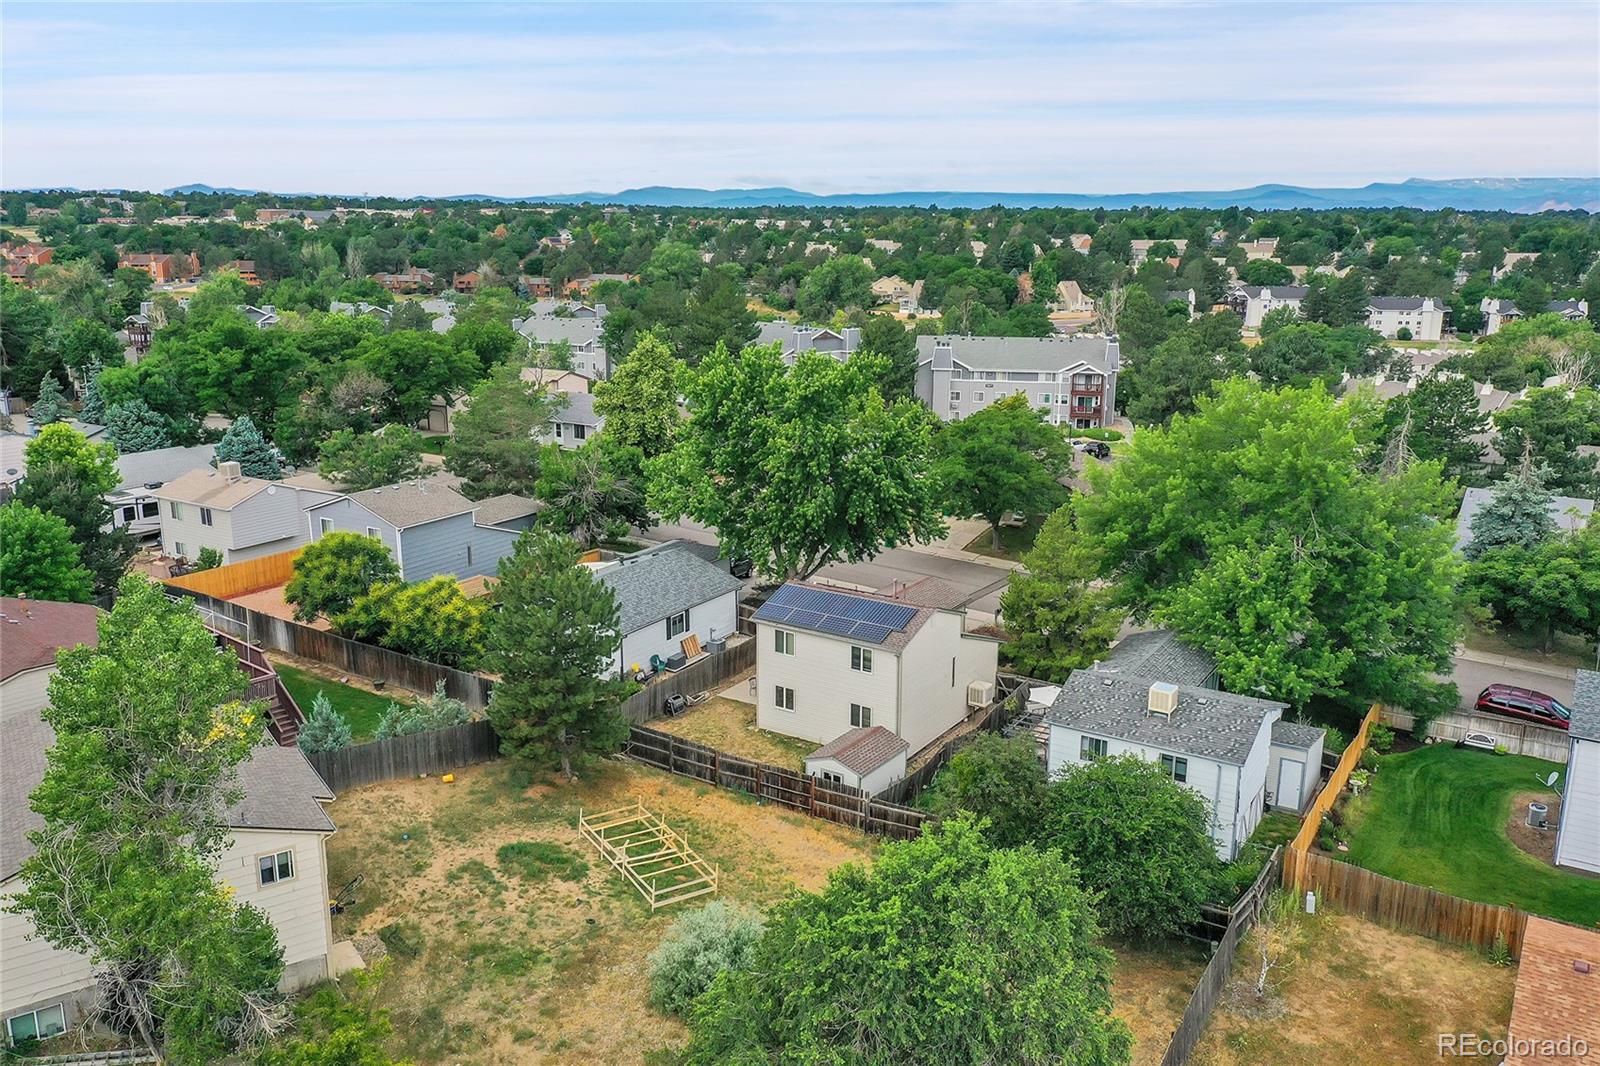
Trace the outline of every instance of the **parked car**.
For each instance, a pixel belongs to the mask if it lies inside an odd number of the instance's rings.
[[[1481,691],[1474,708],[1477,712],[1496,715],[1561,729],[1569,729],[1571,710],[1553,697],[1533,690],[1502,684],[1493,684]]]
[[[1081,442],[1074,440],[1074,447],[1080,449],[1086,454],[1102,460],[1108,460],[1111,455],[1110,445],[1100,441],[1089,440]]]

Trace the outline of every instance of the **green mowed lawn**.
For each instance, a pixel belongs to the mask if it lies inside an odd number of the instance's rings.
[[[314,698],[319,691],[324,692],[335,710],[339,712],[349,726],[356,742],[370,740],[376,731],[382,714],[391,702],[411,703],[409,694],[402,698],[380,695],[324,678],[304,670],[277,662],[275,668],[303,714],[309,716]]]
[[[1504,833],[1514,794],[1544,791],[1542,781],[1553,771],[1566,771],[1558,764],[1517,755],[1496,755],[1439,744],[1385,757],[1368,793],[1350,800],[1346,818],[1351,850],[1341,858],[1378,873],[1469,899],[1505,905],[1589,927],[1600,922],[1600,880],[1561,871],[1517,849]]]

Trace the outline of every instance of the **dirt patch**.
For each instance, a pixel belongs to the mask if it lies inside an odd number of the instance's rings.
[[[1150,1066],[1161,1062],[1174,1031],[1181,1020],[1195,985],[1204,969],[1208,956],[1203,945],[1175,941],[1171,944],[1145,945],[1114,943],[1113,988],[1114,1014],[1129,1025],[1135,1039],[1133,1062],[1136,1066]]]
[[[1511,810],[1505,829],[1506,834],[1513,844],[1526,853],[1553,867],[1556,836],[1556,828],[1559,824],[1561,798],[1545,790],[1518,793],[1512,797]],[[1530,802],[1542,802],[1548,806],[1547,822],[1550,828],[1542,830],[1530,827],[1527,823],[1528,806]]]
[[[1515,968],[1494,966],[1481,955],[1417,936],[1393,931],[1355,918],[1325,912],[1307,919],[1298,951],[1270,980],[1276,1001],[1263,1010],[1256,1005],[1253,992],[1238,986],[1253,982],[1257,956],[1253,935],[1241,944],[1234,968],[1235,984],[1227,989],[1191,1062],[1198,1066],[1337,1066],[1378,1066],[1435,1061],[1437,1033],[1473,1032],[1490,1039],[1505,1037],[1516,973]]]
[[[723,895],[766,907],[797,887],[815,890],[843,862],[871,859],[877,843],[860,834],[631,763],[608,762],[576,783],[541,781],[509,761],[461,770],[452,785],[435,778],[390,782],[347,792],[329,810],[340,831],[329,841],[330,881],[339,885],[359,872],[367,877],[353,908],[335,919],[337,937],[379,936],[389,948],[389,968],[378,995],[395,1020],[394,1052],[420,1063],[640,1063],[651,1050],[683,1043],[681,1023],[648,1008],[646,959],[678,912],[669,908],[652,915],[637,893],[609,868],[576,830],[579,809],[596,811],[640,800],[685,836],[701,856],[720,867]]]
[[[815,743],[759,729],[756,725],[756,710],[753,705],[714,695],[705,702],[674,717],[653,719],[649,724],[650,728],[686,738],[731,754],[797,771],[804,771],[804,757],[817,747]]]

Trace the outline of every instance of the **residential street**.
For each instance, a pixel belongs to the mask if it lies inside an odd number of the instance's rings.
[[[1574,694],[1574,681],[1570,669],[1539,664],[1519,664],[1519,660],[1506,660],[1506,665],[1501,665],[1498,657],[1468,653],[1475,657],[1467,658],[1460,654],[1455,657],[1453,677],[1461,693],[1461,710],[1470,709],[1482,689],[1492,683],[1504,683],[1540,691],[1570,705]]]

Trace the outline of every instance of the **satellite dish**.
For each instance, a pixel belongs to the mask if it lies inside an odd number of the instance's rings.
[[[1551,771],[1544,780],[1545,786],[1553,789],[1559,777],[1559,771]]]

